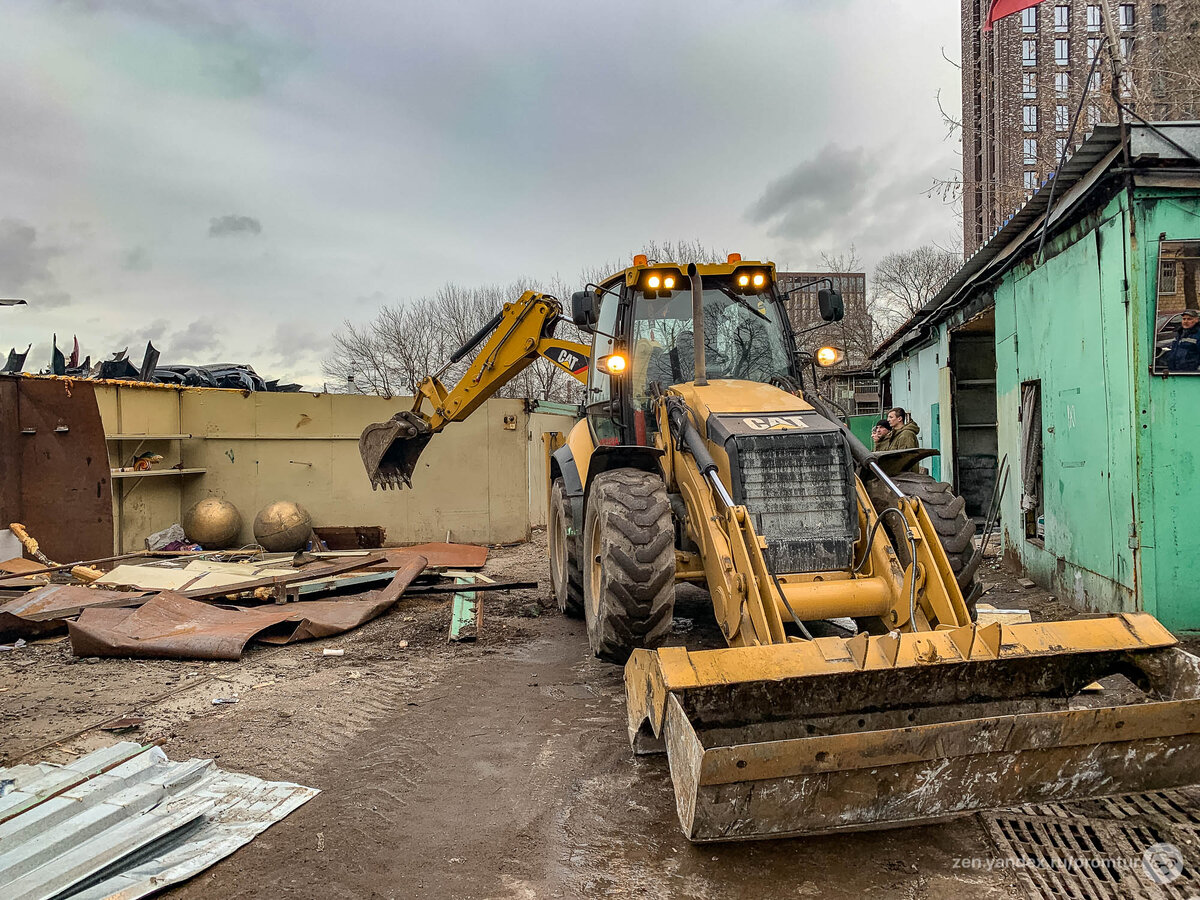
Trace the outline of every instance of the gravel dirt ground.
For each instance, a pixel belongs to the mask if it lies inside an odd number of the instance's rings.
[[[253,645],[239,663],[73,659],[66,640],[0,653],[0,762],[60,761],[123,738],[161,743],[171,758],[212,757],[225,768],[319,787],[323,793],[229,858],[168,894],[174,900],[189,898],[274,898],[799,897],[1008,898],[1024,894],[1011,871],[962,868],[961,859],[993,860],[997,854],[978,820],[827,838],[692,846],[679,831],[665,756],[634,758],[626,741],[621,670],[588,657],[583,624],[560,616],[550,594],[543,535],[526,545],[494,549],[485,572],[498,579],[538,579],[540,589],[487,595],[482,633],[475,643],[448,644],[449,600],[409,599],[381,618],[340,637],[274,648]],[[1039,589],[1024,590],[999,559],[988,559],[981,575],[990,588],[982,600],[1000,608],[1031,608],[1037,617],[1076,615]],[[681,591],[673,643],[714,647],[719,637],[701,591]],[[128,714],[146,717],[139,729],[119,737],[96,726]],[[214,698],[237,696],[237,704],[213,705]],[[343,656],[323,657],[324,647],[342,648]]]

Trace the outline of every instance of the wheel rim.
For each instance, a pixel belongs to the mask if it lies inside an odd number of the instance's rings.
[[[588,560],[588,590],[586,599],[588,615],[594,619],[599,616],[600,596],[602,589],[602,567],[600,554],[594,552],[600,547],[600,517],[596,516],[591,528],[590,540],[588,542],[588,546],[592,553]]]
[[[556,504],[552,508],[552,520],[550,524],[550,536],[551,579],[556,592],[565,581],[566,561],[566,549],[563,517],[561,507]]]

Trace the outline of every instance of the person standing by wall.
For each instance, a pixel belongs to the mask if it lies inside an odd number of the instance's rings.
[[[908,449],[917,449],[919,445],[918,439],[920,428],[915,422],[909,421],[906,411],[901,407],[889,409],[886,418],[892,432],[891,444],[887,449],[893,450]]]
[[[893,435],[891,427],[886,419],[881,419],[873,426],[871,434],[873,441],[873,448],[875,452],[883,452],[891,449],[891,443]]]

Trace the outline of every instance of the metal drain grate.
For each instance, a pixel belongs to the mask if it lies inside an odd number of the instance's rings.
[[[1133,897],[1149,900],[1191,900],[1200,896],[1200,873],[1195,866],[1200,858],[1200,786],[1176,790],[1124,795],[1069,804],[1039,804],[984,814],[980,817],[1000,853],[1002,863],[1013,870],[1034,900],[1126,900]],[[1151,848],[1159,849],[1158,862],[1166,862],[1171,878],[1158,875],[1147,865],[1146,854]],[[1181,871],[1172,850],[1160,846],[1171,845],[1182,857]]]

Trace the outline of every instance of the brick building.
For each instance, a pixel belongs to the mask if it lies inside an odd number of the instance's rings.
[[[796,335],[798,348],[810,352],[828,343],[846,351],[846,360],[832,372],[848,386],[847,411],[855,415],[858,406],[865,404],[871,407],[864,412],[878,412],[878,381],[869,371],[856,380],[842,378],[864,365],[875,345],[872,318],[867,310],[866,273],[798,272],[776,272],[777,292],[785,297],[784,304]],[[845,309],[843,321],[836,323],[823,323],[818,310],[818,293],[827,283],[812,283],[829,278],[835,289],[842,293]],[[873,402],[864,397],[873,393]],[[855,400],[855,390],[862,396]],[[797,290],[798,285],[808,285]]]
[[[1000,21],[990,33],[982,30],[991,0],[961,0],[964,250],[970,256],[1055,169],[1070,136],[1070,126],[1083,96],[1094,56],[1104,46],[1105,34],[1098,0],[1047,0]],[[1122,100],[1148,119],[1162,121],[1200,118],[1200,0],[1109,2],[1129,76],[1121,88]],[[1116,121],[1108,53],[1104,50],[1096,74],[1091,78],[1083,113],[1071,143],[1076,147],[1097,123]]]

